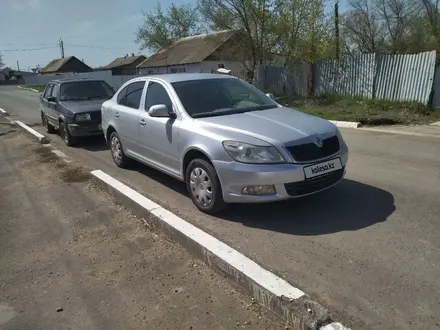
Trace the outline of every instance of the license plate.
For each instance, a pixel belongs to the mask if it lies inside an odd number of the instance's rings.
[[[308,178],[312,178],[318,176],[342,169],[342,164],[340,158],[336,158],[328,161],[317,164],[312,165],[310,166],[304,167],[305,176],[308,180]]]
[[[102,130],[102,124],[99,124],[98,129],[101,130]]]

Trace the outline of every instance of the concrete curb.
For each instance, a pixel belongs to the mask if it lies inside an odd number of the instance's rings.
[[[391,134],[401,135],[410,136],[423,137],[436,138],[440,138],[440,135],[431,134],[415,132],[402,131],[389,129],[368,128],[363,127],[358,129],[358,130],[363,131],[367,131],[380,133]]]
[[[0,113],[7,115],[8,114],[7,111],[2,108],[0,108]]]
[[[140,217],[146,219],[158,230],[179,243],[191,253],[233,280],[253,297],[259,303],[285,319],[293,329],[329,330],[333,329],[350,330],[337,323],[331,323],[328,311],[303,292],[259,265],[236,250],[182,219],[100,170],[91,171],[93,181],[109,194],[119,203],[135,212]]]
[[[26,133],[30,136],[38,141],[39,143],[44,144],[48,144],[49,142],[48,138],[42,134],[38,132],[32,128],[28,126],[20,121],[15,121],[16,124]]]
[[[345,128],[358,128],[362,125],[361,124],[360,122],[355,122],[341,121],[337,121],[331,120],[329,121],[338,127]]]
[[[32,88],[29,88],[21,86],[17,86],[18,88],[32,91],[36,93],[40,93],[41,92],[37,90]]]

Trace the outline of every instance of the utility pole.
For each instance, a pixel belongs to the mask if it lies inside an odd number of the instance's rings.
[[[17,71],[20,71],[19,61],[17,59]]]
[[[334,16],[335,26],[335,35],[336,55],[336,59],[339,59],[340,55],[340,45],[339,26],[339,7],[338,0],[336,0],[335,5],[335,12]]]
[[[60,37],[59,43],[61,55],[61,58],[64,58],[64,48],[63,41]]]

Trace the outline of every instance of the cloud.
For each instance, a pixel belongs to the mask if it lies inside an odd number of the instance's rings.
[[[20,11],[29,10],[37,10],[40,8],[41,4],[41,0],[9,0],[9,6],[14,10]]]

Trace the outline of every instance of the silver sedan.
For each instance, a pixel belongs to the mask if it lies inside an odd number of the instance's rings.
[[[275,101],[271,95],[267,95],[251,85],[235,77],[215,74],[171,74],[135,78],[124,84],[109,101],[102,105],[102,127],[114,161],[118,167],[127,167],[132,159],[157,169],[186,183],[189,194],[196,206],[203,212],[212,213],[220,211],[229,203],[250,203],[269,202],[304,196],[319,192],[340,182],[344,178],[348,156],[348,149],[338,129],[329,121],[302,113],[293,109],[283,107]]]

